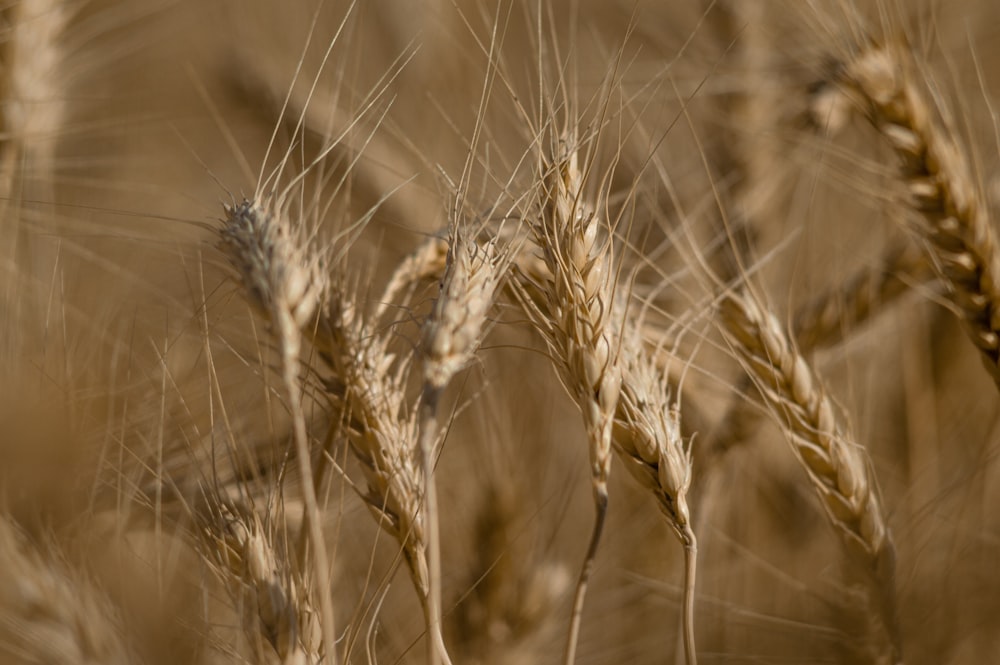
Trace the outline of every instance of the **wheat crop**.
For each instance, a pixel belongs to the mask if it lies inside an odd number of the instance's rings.
[[[995,216],[1000,203],[999,6],[994,2],[785,1],[365,0],[10,0],[0,17],[0,663],[402,663],[508,665],[535,663],[984,663],[1000,654],[999,467],[1000,257]]]

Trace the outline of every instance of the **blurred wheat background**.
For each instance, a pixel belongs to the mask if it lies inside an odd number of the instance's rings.
[[[993,215],[999,199],[1000,4],[989,0],[674,0],[325,0],[7,0],[0,9],[0,394],[0,663],[695,663],[982,663],[1000,655],[1000,521],[998,517],[1000,258]]]

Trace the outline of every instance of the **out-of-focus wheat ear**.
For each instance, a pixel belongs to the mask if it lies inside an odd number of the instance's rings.
[[[48,284],[57,265],[55,249],[42,228],[30,230],[23,226],[28,215],[22,208],[24,201],[52,201],[51,187],[54,181],[56,144],[64,124],[65,101],[68,95],[63,69],[64,52],[62,41],[70,13],[63,0],[19,0],[7,4],[0,12],[6,39],[0,48],[0,194],[0,229],[3,235],[0,265],[14,268],[32,284]],[[30,303],[17,279],[6,279],[5,307],[7,320],[16,320],[13,314]],[[49,217],[33,215],[33,226]]]
[[[583,175],[578,162],[576,135],[568,134],[554,139],[550,151],[540,159],[540,195],[538,216],[532,227],[534,240],[541,252],[549,278],[541,284],[523,281],[515,285],[514,293],[530,319],[543,336],[562,381],[581,411],[588,444],[596,515],[592,535],[576,590],[565,659],[567,665],[574,661],[585,595],[606,518],[614,420],[621,382],[613,299],[615,289],[610,228],[602,216],[587,208],[583,200]]]
[[[839,286],[820,294],[796,312],[793,321],[794,336],[802,353],[837,345],[878,313],[888,308],[898,299],[907,293],[912,285],[927,282],[934,277],[931,266],[921,249],[912,243],[896,243],[887,248],[880,258],[878,264],[861,269]]]
[[[451,380],[471,359],[478,348],[497,289],[504,273],[504,255],[498,254],[494,242],[480,243],[466,237],[466,231],[456,222],[450,236],[446,268],[440,287],[439,295],[424,325],[422,346],[423,380],[420,409],[421,427],[419,443],[419,458],[425,493],[423,507],[427,536],[429,575],[428,595],[438,652],[429,654],[429,662],[435,664],[447,657],[441,637],[441,562],[436,485],[433,472],[435,455],[434,445],[438,435],[438,404],[441,393]]]
[[[243,607],[246,614],[242,625],[259,663],[273,662],[260,650],[265,640],[284,665],[302,665],[321,662],[323,654],[321,629],[310,597],[309,588],[301,573],[296,571],[284,553],[274,546],[279,541],[257,514],[219,500],[211,500],[196,517],[204,554],[214,573],[222,581],[237,607]]]
[[[317,501],[299,378],[299,367],[303,328],[309,329],[327,288],[327,281],[319,255],[306,241],[306,229],[294,227],[284,211],[270,210],[265,202],[245,201],[239,205],[226,208],[226,219],[220,232],[222,249],[238,273],[249,300],[269,321],[278,344],[281,359],[282,375],[292,419],[297,462],[303,496],[305,527],[308,531],[319,592],[324,640],[330,662],[337,662],[333,607],[329,575],[329,561],[321,525],[322,515]]]
[[[132,662],[113,605],[91,584],[56,557],[36,545],[7,517],[0,515],[0,605],[0,661],[19,663],[57,663],[69,665],[120,664]]]
[[[900,176],[909,193],[905,203],[918,213],[915,228],[930,250],[933,264],[962,318],[969,336],[980,351],[985,365],[996,383],[1000,386],[1000,257],[997,252],[996,232],[991,223],[981,190],[971,173],[967,153],[948,121],[949,116],[939,97],[932,95],[918,83],[912,54],[900,47],[874,44],[861,49],[842,69],[839,81],[854,97],[899,158]]]
[[[671,400],[671,392],[666,378],[646,352],[638,331],[642,328],[638,322],[629,320],[624,327],[624,339],[620,355],[622,374],[621,391],[616,410],[613,438],[616,452],[626,467],[645,489],[654,495],[669,524],[684,548],[685,564],[684,606],[682,611],[684,647],[688,665],[694,665],[697,661],[694,627],[694,605],[697,564],[697,543],[689,511],[688,496],[692,475],[692,462],[689,448],[682,441],[679,409]]]
[[[840,535],[849,553],[860,561],[870,587],[868,612],[879,624],[869,639],[880,641],[869,645],[891,663],[899,663],[901,656],[895,595],[895,551],[881,503],[876,478],[862,446],[854,440],[808,362],[796,349],[775,316],[761,306],[748,291],[725,293],[720,304],[720,318],[722,330],[759,390],[772,415],[777,419],[816,492],[831,523]]]
[[[553,621],[555,610],[573,582],[572,570],[564,564],[538,557],[530,538],[520,532],[519,521],[534,508],[527,499],[522,479],[501,472],[476,486],[479,500],[472,529],[473,545],[465,580],[470,590],[459,611],[454,612],[451,617],[462,653],[462,662],[499,663],[540,662],[540,648],[556,627]]]
[[[64,0],[17,0],[3,10],[7,39],[0,51],[1,66],[0,87],[3,97],[2,116],[3,144],[2,173],[0,177],[0,201],[7,202],[14,195],[14,177],[25,177],[41,181],[53,178],[56,140],[63,126],[65,101],[67,94],[62,69],[64,54],[61,41],[70,16]]]

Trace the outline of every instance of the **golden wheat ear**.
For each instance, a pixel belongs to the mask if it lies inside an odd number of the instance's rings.
[[[948,115],[939,98],[932,96],[916,81],[915,64],[912,54],[901,48],[875,44],[862,49],[843,65],[840,83],[853,97],[898,157],[900,177],[907,190],[906,203],[916,214],[915,230],[930,250],[934,268],[947,289],[955,309],[959,312],[969,337],[980,351],[985,367],[1000,387],[1000,262],[995,231],[979,185],[973,178],[966,149],[947,122]]]
[[[864,450],[851,435],[808,361],[800,354],[775,316],[762,306],[749,291],[724,294],[720,307],[720,325],[730,344],[760,392],[773,417],[777,419],[812,485],[832,526],[836,529],[849,553],[861,560],[869,586],[868,609],[879,626],[868,639],[880,640],[873,648],[897,664],[901,655],[895,597],[895,548],[882,506],[876,476]]]

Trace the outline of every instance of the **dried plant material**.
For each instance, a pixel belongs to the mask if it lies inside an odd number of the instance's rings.
[[[921,238],[928,243],[936,270],[944,283],[955,306],[960,312],[969,335],[982,354],[984,363],[994,380],[1000,386],[1000,256],[997,252],[996,232],[989,219],[981,191],[972,176],[965,151],[953,131],[946,123],[946,113],[937,99],[924,92],[915,80],[914,66],[908,55],[899,49],[880,45],[872,45],[862,50],[843,67],[842,84],[856,99],[900,160],[900,176],[908,191],[906,202],[923,220],[916,228]]]
[[[684,548],[685,562],[685,582],[683,615],[686,662],[691,665],[697,662],[694,626],[694,608],[697,561],[697,542],[690,518],[687,498],[692,476],[691,452],[682,442],[679,407],[671,399],[670,389],[665,377],[645,352],[641,341],[636,334],[626,336],[621,353],[622,379],[621,392],[616,411],[613,440],[621,460],[643,488],[654,495],[669,524]],[[634,321],[627,321],[626,330],[638,330],[642,328]]]
[[[900,662],[900,648],[895,604],[894,547],[879,497],[877,481],[863,448],[857,444],[838,416],[832,403],[808,363],[793,346],[776,318],[760,306],[749,293],[732,293],[724,295],[720,306],[721,324],[728,339],[761,393],[769,409],[784,430],[814,489],[831,523],[841,536],[849,551],[863,558],[872,584],[869,607],[884,641],[878,650],[892,663]]]
[[[237,272],[250,301],[265,318],[271,319],[278,310],[286,311],[296,329],[306,326],[317,309],[326,287],[326,276],[320,269],[320,257],[314,255],[306,245],[303,228],[294,229],[265,204],[245,200],[241,204],[225,208],[227,219],[221,231],[222,247],[227,257]]]
[[[379,525],[394,537],[399,544],[424,611],[429,637],[429,649],[446,663],[450,662],[441,632],[439,609],[433,606],[428,555],[428,538],[423,503],[426,495],[425,478],[420,466],[420,429],[416,413],[410,408],[405,395],[405,385],[410,366],[410,358],[399,359],[390,351],[388,338],[373,331],[350,297],[337,289],[333,289],[311,339],[335,377],[327,383],[327,393],[338,419],[345,424],[351,448],[362,464],[368,483],[368,493],[364,498]]]
[[[448,265],[449,243],[445,238],[432,237],[422,243],[395,268],[371,319],[380,321],[391,306],[404,306],[409,299],[401,296],[402,292],[424,282],[441,280]]]
[[[573,663],[586,591],[604,524],[607,508],[614,419],[621,385],[616,324],[612,319],[615,274],[611,258],[611,247],[602,218],[585,207],[583,201],[583,178],[574,136],[567,135],[555,141],[550,153],[540,163],[542,186],[539,217],[533,228],[535,242],[540,250],[551,279],[546,283],[518,287],[518,297],[531,320],[542,333],[562,381],[581,411],[589,451],[596,516],[595,524],[576,592],[565,661],[569,665]],[[545,295],[538,306],[530,299],[529,288]]]
[[[505,257],[492,241],[482,245],[466,237],[461,228],[456,228],[449,243],[447,267],[442,278],[440,292],[433,309],[424,326],[423,361],[424,381],[433,391],[440,391],[450,382],[451,378],[469,362],[478,348],[497,289],[504,275]]]
[[[318,614],[311,601],[309,582],[296,572],[285,554],[274,547],[280,540],[265,525],[257,514],[217,501],[198,516],[203,540],[207,549],[207,558],[233,598],[236,606],[241,607],[253,617],[243,623],[249,642],[255,649],[257,662],[265,663],[270,661],[260,650],[265,640],[283,665],[303,665],[320,662],[323,658],[321,629],[317,620]]]
[[[226,208],[227,218],[221,231],[222,247],[239,275],[250,302],[260,310],[273,326],[281,357],[282,374],[293,424],[296,457],[304,501],[303,516],[312,549],[312,567],[318,583],[325,648],[331,662],[337,662],[333,604],[331,596],[327,550],[320,522],[322,517],[312,480],[314,476],[301,396],[299,364],[303,327],[309,326],[325,288],[325,275],[320,270],[320,259],[307,244],[302,227],[293,228],[284,212],[271,210],[264,203],[244,201],[241,205]]]
[[[53,556],[43,556],[20,529],[6,518],[0,517],[0,614],[0,657],[5,663],[38,664],[58,663],[67,665],[122,664],[133,662],[120,631],[121,627],[110,603],[83,577],[69,570],[64,562]]]
[[[820,294],[796,312],[793,325],[795,338],[800,349],[804,352],[831,347],[842,341],[876,314],[891,308],[893,302],[908,292],[911,285],[925,282],[934,277],[930,265],[919,248],[911,244],[897,244],[889,247],[881,256],[878,264],[858,271],[837,288]]]
[[[424,325],[422,352],[424,383],[421,402],[420,464],[425,487],[424,518],[428,533],[429,590],[428,599],[434,623],[441,625],[441,573],[439,523],[436,487],[433,471],[435,456],[434,444],[437,438],[438,404],[441,392],[477,351],[496,292],[505,272],[504,254],[498,255],[493,242],[482,245],[466,238],[464,230],[456,225],[451,233],[447,264],[441,283],[439,295]],[[442,642],[439,653],[429,654],[429,660],[434,664],[448,658]]]

